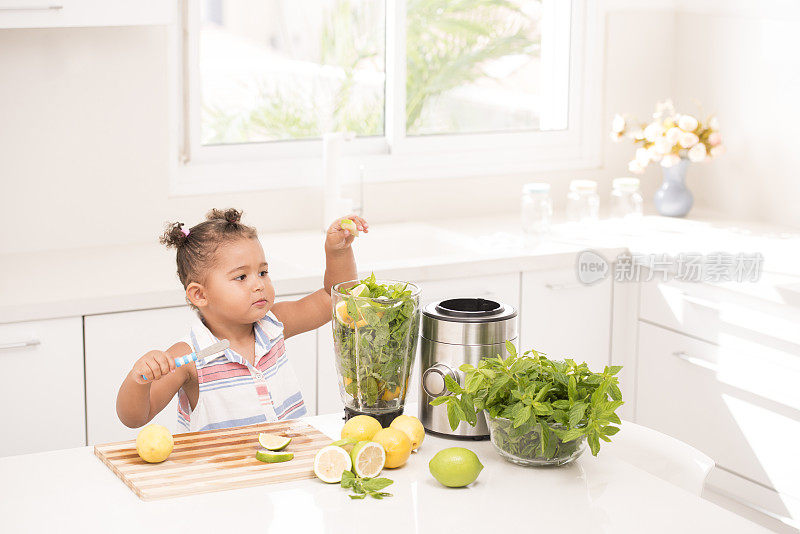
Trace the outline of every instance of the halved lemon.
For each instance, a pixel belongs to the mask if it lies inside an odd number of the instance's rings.
[[[386,454],[384,448],[378,443],[371,441],[361,441],[356,444],[351,452],[353,466],[353,470],[357,476],[370,478],[378,476],[381,472],[385,464],[386,458]]]
[[[260,433],[258,439],[261,446],[270,451],[279,451],[285,448],[291,441],[291,437],[282,436],[264,433]]]
[[[262,462],[269,463],[276,463],[288,461],[293,459],[293,453],[289,452],[276,452],[263,449],[256,452],[256,459]]]
[[[351,328],[357,327],[359,328],[367,325],[367,321],[361,316],[358,321],[354,322],[350,316],[347,309],[347,305],[346,301],[341,301],[336,305],[335,310],[336,317],[339,322],[348,326]]]
[[[352,461],[350,456],[343,448],[333,445],[329,445],[319,450],[316,455],[314,461],[314,472],[317,477],[324,482],[329,483],[337,483],[341,482],[343,472],[351,469],[352,465]]]

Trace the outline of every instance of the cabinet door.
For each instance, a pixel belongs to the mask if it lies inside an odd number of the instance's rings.
[[[285,341],[288,358],[298,379],[303,397],[309,415],[317,415],[317,329],[291,337]]]
[[[85,317],[86,371],[86,409],[89,445],[134,439],[139,430],[127,428],[119,420],[116,413],[116,397],[120,386],[135,361],[150,350],[165,350],[175,343],[189,331],[193,314],[187,306],[98,315]],[[177,432],[177,396],[151,421],[166,427],[173,433]]]
[[[783,493],[800,498],[800,459],[795,445],[800,439],[800,356],[793,351],[775,349],[743,340],[738,348],[725,347],[703,341],[640,321],[636,422],[668,434],[686,442],[712,457],[720,467]]]
[[[0,377],[0,406],[3,406],[3,437],[0,441],[0,456],[24,454],[86,445],[85,422],[83,342],[82,318],[70,318],[0,325],[0,363],[2,370]]]
[[[525,272],[522,277],[521,322],[520,347],[524,350],[533,349],[546,353],[548,357],[557,359],[570,358],[579,363],[585,361],[593,371],[602,371],[605,366],[610,364],[611,297],[612,286],[610,277],[592,286],[584,285],[577,279],[574,268],[556,270]]]
[[[478,297],[496,300],[518,307],[519,303],[519,273],[459,278],[418,282],[421,292],[421,307],[435,300],[460,297]],[[334,358],[332,330],[331,324],[327,324],[319,329],[318,342],[318,364],[319,368],[318,389],[318,405],[320,414],[343,411],[343,404],[339,393]],[[410,384],[405,403],[418,402],[420,369],[418,355],[416,355]]]

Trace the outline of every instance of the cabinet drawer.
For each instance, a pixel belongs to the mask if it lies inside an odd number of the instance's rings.
[[[673,281],[666,282],[653,280],[641,284],[640,305],[639,315],[641,319],[723,346],[737,347],[742,340],[752,340],[762,344],[778,347],[800,354],[800,310],[793,306],[760,300],[754,297],[736,294],[724,289],[704,284]]]
[[[0,0],[0,28],[88,27],[93,26],[124,26],[135,25],[168,24],[174,20],[176,11],[173,3],[159,0]]]
[[[701,341],[640,321],[639,326],[639,367],[637,389],[636,421],[687,442],[711,456],[719,466],[781,492],[800,497],[800,459],[795,450],[800,438],[800,361],[796,356],[765,347],[738,350]]]
[[[0,442],[0,456],[13,455],[84,446],[85,440],[83,341],[82,319],[72,318],[0,325],[0,363],[3,371],[0,380],[0,406],[3,406],[3,438]]]

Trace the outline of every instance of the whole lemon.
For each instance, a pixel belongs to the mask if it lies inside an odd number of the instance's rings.
[[[400,415],[394,419],[390,425],[390,428],[395,428],[405,433],[409,438],[412,444],[412,450],[417,450],[424,440],[425,435],[425,431],[423,426],[419,419],[415,417],[407,415]]]
[[[376,418],[365,415],[358,415],[348,420],[344,425],[341,432],[341,439],[351,438],[357,441],[370,441],[377,432],[381,430],[381,425]]]
[[[475,481],[483,468],[483,466],[475,453],[469,449],[458,447],[452,447],[440,451],[429,461],[429,469],[432,475],[442,484],[449,487],[463,487]]]
[[[164,461],[172,452],[174,445],[174,439],[168,429],[161,425],[156,424],[152,424],[143,428],[139,433],[136,440],[137,453],[145,462],[154,463],[158,463]]]
[[[386,453],[386,457],[385,468],[394,468],[402,466],[410,456],[412,444],[410,440],[406,434],[398,429],[389,427],[381,430],[374,435],[372,440],[382,445]]]

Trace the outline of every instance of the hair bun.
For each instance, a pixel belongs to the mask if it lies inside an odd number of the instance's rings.
[[[182,230],[184,223],[178,222],[173,223],[167,223],[165,231],[159,239],[159,242],[169,248],[179,248],[187,241],[188,237]]]
[[[224,210],[212,209],[206,216],[206,220],[224,220],[230,224],[236,224],[240,223],[242,215],[242,211],[237,210],[233,208],[231,208]]]

